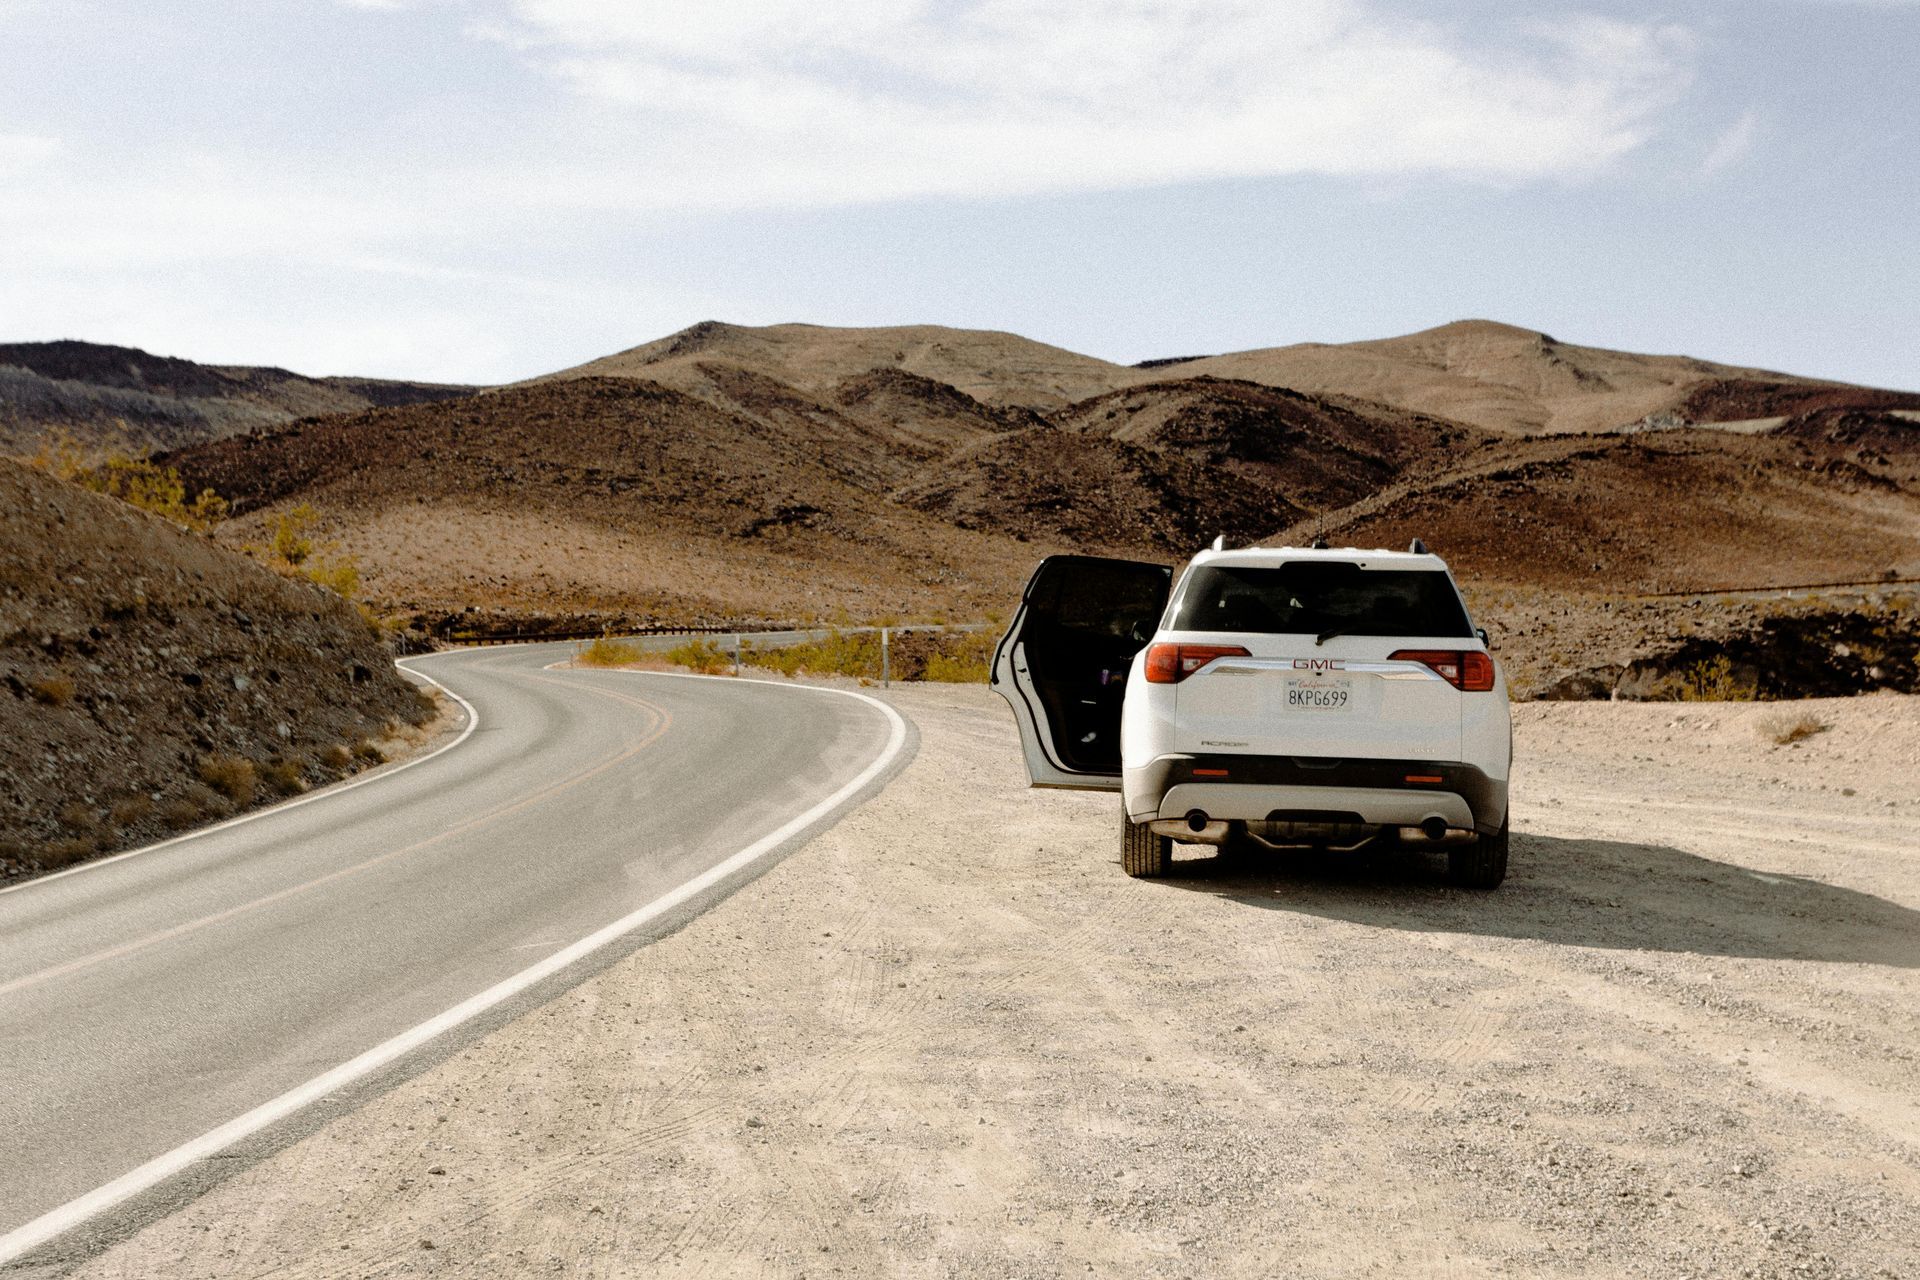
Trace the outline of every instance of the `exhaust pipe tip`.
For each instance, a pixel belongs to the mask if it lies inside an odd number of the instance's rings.
[[[1448,826],[1445,820],[1438,816],[1429,816],[1420,825],[1420,829],[1427,839],[1436,843],[1440,842],[1445,839],[1448,831]]]
[[[1187,814],[1185,820],[1190,830],[1197,832],[1203,831],[1209,824],[1209,817],[1203,810],[1195,809]]]

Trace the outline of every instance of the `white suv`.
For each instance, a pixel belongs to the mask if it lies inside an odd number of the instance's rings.
[[[1410,551],[1278,547],[1206,551],[1195,557],[1176,585],[1163,565],[1083,556],[1051,556],[1038,566],[994,658],[992,684],[1014,709],[1033,786],[1122,791],[1122,866],[1132,876],[1166,875],[1172,841],[1345,849],[1387,841],[1447,853],[1450,879],[1463,886],[1490,890],[1505,878],[1508,846],[1507,801],[1512,735],[1505,681],[1443,561],[1416,541]]]

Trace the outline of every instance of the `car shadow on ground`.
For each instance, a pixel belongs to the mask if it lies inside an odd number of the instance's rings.
[[[1746,958],[1876,964],[1920,969],[1920,912],[1868,894],[1797,876],[1763,874],[1657,844],[1514,835],[1510,875],[1500,890],[1480,892],[1449,887],[1440,857],[1395,849],[1347,854],[1255,851],[1217,854],[1203,846],[1178,846],[1166,886],[1213,895],[1251,907],[1293,912],[1380,928],[1525,939],[1586,948],[1678,952]]]

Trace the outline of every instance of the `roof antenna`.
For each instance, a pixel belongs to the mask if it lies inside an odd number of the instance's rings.
[[[1210,545],[1210,549],[1214,551],[1221,551],[1225,549],[1225,535],[1223,533],[1216,536]]]
[[[1408,551],[1413,554],[1428,554],[1428,549],[1423,540],[1417,537],[1412,540]]]
[[[1309,549],[1327,549],[1329,544],[1324,533],[1316,533],[1309,544]]]

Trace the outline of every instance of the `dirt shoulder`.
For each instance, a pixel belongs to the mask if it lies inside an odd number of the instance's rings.
[[[231,1181],[82,1269],[86,1276],[657,1274],[879,1275],[1914,1276],[1920,1261],[1920,860],[1912,842],[1920,700],[1891,696],[1804,705],[1830,726],[1796,746],[1776,746],[1756,726],[1780,707],[1566,704],[1520,706],[1514,878],[1493,896],[1448,890],[1422,865],[1189,861],[1166,883],[1129,882],[1116,867],[1115,803],[1103,796],[1025,790],[1007,711],[982,688],[922,686],[890,694],[921,729],[919,757],[879,798],[691,925]]]

